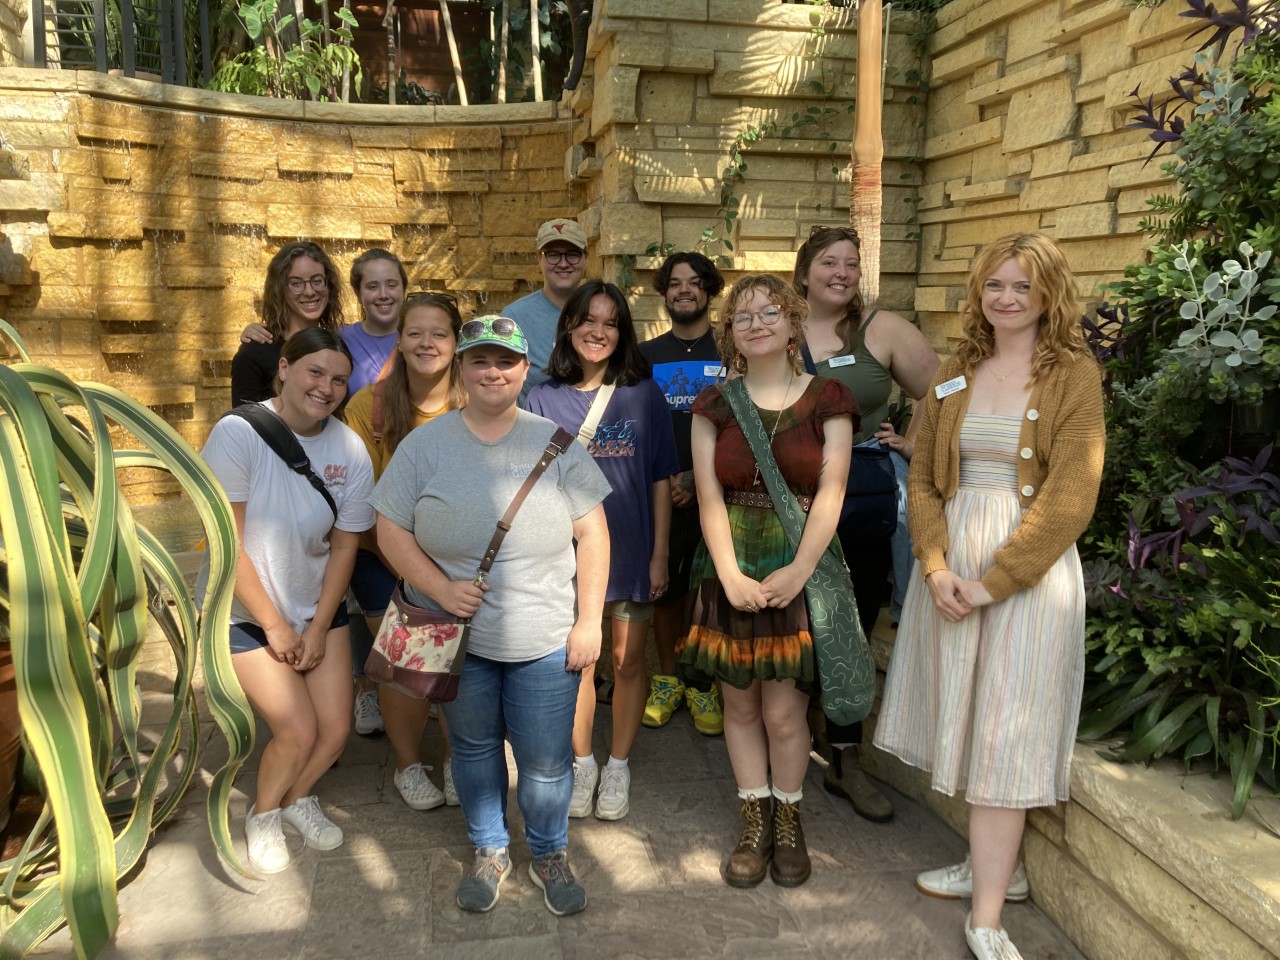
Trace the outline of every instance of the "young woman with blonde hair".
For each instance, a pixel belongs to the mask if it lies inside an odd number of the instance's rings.
[[[1016,863],[1027,809],[1065,801],[1084,675],[1084,589],[1075,543],[1092,516],[1103,466],[1105,433],[1100,369],[1084,344],[1073,276],[1059,246],[1040,234],[1018,234],[999,239],[978,253],[969,275],[964,313],[965,340],[941,368],[926,402],[909,480],[910,520],[916,563],[889,671],[875,743],[913,765],[931,771],[933,788],[949,796],[962,789],[970,806],[970,858],[955,866],[925,872],[916,879],[921,893],[944,898],[973,897],[973,907],[965,932],[971,951],[982,960],[1017,960],[1020,956],[1000,923],[1003,902],[1028,896],[1026,875]]]

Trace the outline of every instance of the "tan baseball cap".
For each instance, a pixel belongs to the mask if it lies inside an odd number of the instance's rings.
[[[546,222],[541,225],[537,234],[537,247],[539,251],[552,242],[559,240],[565,241],[585,252],[587,248],[587,239],[583,228],[574,220],[562,218],[558,218]]]

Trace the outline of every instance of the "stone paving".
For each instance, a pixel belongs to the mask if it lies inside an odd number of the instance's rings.
[[[391,781],[394,767],[386,739],[353,737],[340,763],[316,789],[327,812],[345,831],[345,845],[326,854],[302,848],[300,838],[289,835],[294,867],[264,881],[244,879],[218,861],[203,822],[204,791],[196,786],[157,838],[140,871],[120,892],[120,932],[102,960],[353,960],[535,958],[708,958],[731,957],[961,960],[969,956],[961,930],[968,904],[928,899],[913,890],[916,871],[963,858],[965,842],[926,809],[896,794],[894,822],[876,826],[857,817],[847,803],[823,792],[821,760],[812,763],[801,808],[814,866],[812,878],[798,889],[779,889],[768,880],[751,891],[726,886],[720,875],[737,835],[737,801],[723,739],[700,737],[683,709],[664,730],[642,729],[632,756],[631,812],[623,821],[571,820],[571,863],[588,891],[588,908],[578,916],[556,919],[527,875],[528,851],[519,838],[512,845],[516,867],[492,913],[464,914],[454,903],[455,888],[472,854],[458,808],[413,812],[403,804]],[[1082,956],[1035,906],[1009,905],[1004,923],[1028,960],[1079,960]],[[233,834],[242,845],[242,819],[256,772],[257,752],[240,775],[232,808]],[[596,757],[606,757],[610,710],[598,708]],[[65,930],[42,946],[41,956],[72,956]],[[425,735],[426,758],[438,765],[442,743],[434,722]],[[203,733],[216,741],[200,764],[208,771],[225,755],[210,724]],[[162,687],[160,673],[143,675],[144,703]],[[524,833],[512,789],[509,805],[513,839]]]

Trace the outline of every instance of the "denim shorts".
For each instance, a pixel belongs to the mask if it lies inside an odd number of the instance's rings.
[[[643,603],[627,599],[606,602],[604,609],[604,616],[623,622],[643,622],[652,619],[653,603]]]
[[[265,631],[253,622],[233,622],[230,626],[230,646],[232,654],[251,652],[269,646]],[[330,625],[330,630],[345,626],[350,622],[345,604],[339,606]]]
[[[358,549],[350,584],[350,589],[365,616],[374,619],[382,617],[388,606],[397,582],[397,576],[383,564],[376,554],[366,550]]]

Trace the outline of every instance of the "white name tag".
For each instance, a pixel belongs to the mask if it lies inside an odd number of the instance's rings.
[[[709,365],[705,365],[703,371],[704,376],[717,377],[725,375],[725,368],[720,365],[713,364]]]
[[[966,378],[962,375],[938,385],[935,389],[935,394],[938,399],[943,399],[959,391],[966,389],[967,385]]]
[[[828,362],[830,367],[834,368],[852,365],[856,363],[856,357],[852,355],[831,357]]]

